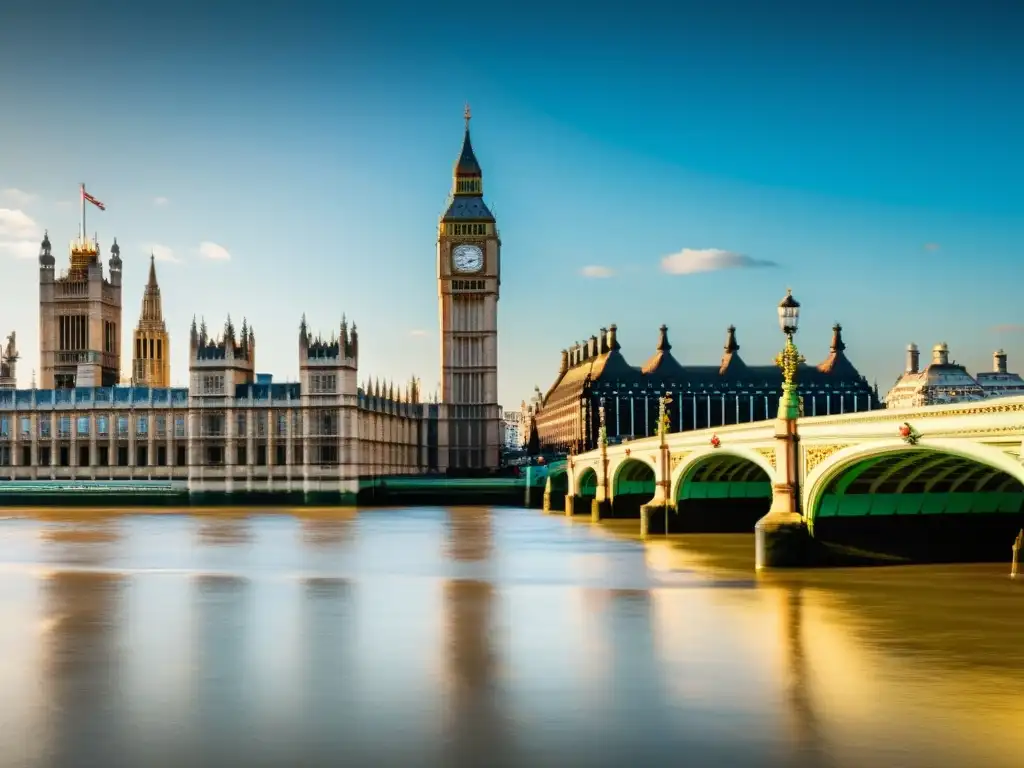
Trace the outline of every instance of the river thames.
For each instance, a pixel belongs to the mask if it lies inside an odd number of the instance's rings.
[[[246,515],[242,512],[178,515],[46,511],[0,520],[0,765],[155,768],[165,766],[617,766],[630,765],[757,766],[1007,766],[1024,765],[1024,585],[1009,579],[1007,564],[800,571],[754,577],[752,536],[692,536],[642,543],[629,535],[638,523],[595,526],[517,509],[423,508]]]

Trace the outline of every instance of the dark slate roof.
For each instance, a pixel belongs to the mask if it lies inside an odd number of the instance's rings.
[[[471,144],[470,134],[467,121],[467,126],[464,137],[464,141],[459,159],[456,164],[455,173],[458,176],[479,176],[483,174]]]
[[[464,220],[494,222],[494,218],[481,196],[477,195],[454,195],[444,216],[442,221],[460,221]]]
[[[776,364],[749,366],[740,357],[734,327],[729,328],[722,360],[719,365],[682,365],[672,356],[666,330],[663,326],[655,354],[641,367],[631,367],[617,349],[590,358],[570,367],[557,379],[544,397],[544,407],[579,398],[588,384],[598,391],[619,388],[659,389],[667,385],[698,391],[726,387],[732,391],[778,389],[782,383],[782,371]],[[837,323],[828,358],[819,365],[802,364],[798,371],[798,385],[801,390],[841,386],[868,391],[871,387],[844,354],[845,346]]]

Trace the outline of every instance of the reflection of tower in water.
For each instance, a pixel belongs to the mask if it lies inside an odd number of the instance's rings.
[[[493,526],[492,513],[489,508],[471,507],[454,507],[447,510],[447,525],[446,554],[449,558],[458,562],[479,562],[488,560],[493,547]]]
[[[356,523],[356,514],[344,512],[336,516],[326,517],[309,517],[300,519],[301,533],[301,539],[304,546],[320,549],[330,549],[335,548],[351,540]]]
[[[512,763],[509,747],[509,734],[502,719],[499,683],[497,679],[499,664],[498,650],[495,646],[494,607],[496,598],[494,585],[487,581],[451,579],[443,587],[444,669],[447,705],[445,709],[446,749],[444,764],[455,766],[486,765],[499,767],[504,759]],[[452,559],[462,562],[479,562],[487,559],[491,552],[493,536],[491,510],[475,508],[455,508],[448,511],[447,552]]]
[[[126,736],[122,698],[123,686],[118,633],[125,580],[120,574],[95,571],[55,571],[43,582],[44,630],[44,658],[43,677],[49,697],[50,726],[47,747],[53,765],[117,765],[123,753],[122,739]]]
[[[329,764],[328,756],[337,761],[346,752],[348,745],[360,734],[351,732],[353,727],[359,728],[352,715],[359,710],[356,671],[353,656],[355,615],[352,603],[352,585],[348,580],[331,578],[309,578],[303,582],[302,613],[303,630],[301,636],[305,639],[302,724],[304,732],[301,742],[310,765]],[[340,717],[339,713],[351,713]]]
[[[200,543],[207,545],[238,545],[250,543],[252,539],[252,533],[248,516],[236,514],[223,514],[213,513],[201,518],[198,534]]]
[[[786,686],[786,705],[795,751],[800,757],[800,766],[828,765],[827,752],[814,706],[809,667],[803,635],[803,595],[800,586],[785,590],[785,604],[782,608],[782,644],[785,656]]]
[[[213,764],[230,764],[246,751],[238,747],[250,743],[252,734],[247,722],[251,703],[246,694],[247,674],[245,656],[245,640],[249,631],[248,622],[250,585],[246,579],[233,576],[208,574],[195,577],[194,608],[194,699],[192,709],[194,721],[198,728],[196,750]]]

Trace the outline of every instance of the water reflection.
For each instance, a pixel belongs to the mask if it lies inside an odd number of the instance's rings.
[[[302,677],[303,696],[301,705],[302,735],[300,742],[309,765],[327,764],[333,759],[342,764],[354,758],[352,743],[357,735],[358,724],[353,722],[358,710],[358,687],[355,639],[357,617],[354,608],[354,585],[346,579],[314,578],[303,581],[301,614],[303,646],[301,652],[303,660]]]
[[[802,765],[813,766],[825,766],[829,764],[812,692],[810,672],[804,644],[803,615],[803,589],[798,586],[781,592],[784,604],[781,610],[782,643],[785,659],[785,678],[787,711],[792,743]]]
[[[1024,679],[1024,585],[1008,581],[1004,568],[965,566],[801,572],[752,578],[749,539],[679,538],[644,544],[525,511],[399,509],[373,513],[373,518],[215,515],[19,519],[0,522],[1,669],[3,676],[0,764],[69,766],[298,765],[504,766],[674,764],[741,766],[1016,766],[1024,746],[1024,707],[1018,694]]]
[[[446,548],[446,555],[457,562],[471,562],[484,561],[490,556],[493,546],[493,513],[489,508],[467,507],[457,507],[446,510],[447,531]]]
[[[341,512],[337,516],[323,517],[305,517],[300,520],[302,544],[311,548],[331,549],[339,547],[351,539],[354,534],[356,516],[354,512]]]
[[[250,523],[250,518],[244,514],[220,512],[202,516],[198,529],[199,542],[204,545],[223,546],[232,546],[248,544],[253,540],[253,534]]]
[[[209,764],[227,765],[233,761],[234,745],[249,743],[254,735],[248,720],[250,712],[249,683],[258,672],[248,664],[246,658],[249,616],[250,581],[241,577],[217,575],[200,575],[194,579],[193,610],[195,614],[193,662],[193,713],[196,736],[191,748]]]
[[[72,565],[82,567],[98,567],[109,563],[115,556],[116,546],[121,536],[122,522],[120,518],[106,515],[91,515],[83,518],[65,514],[47,516],[47,521],[40,531],[40,538],[48,547],[48,560],[65,565]]]
[[[44,612],[42,642],[45,648],[42,673],[49,700],[49,726],[51,734],[46,740],[51,762],[55,765],[75,765],[82,754],[92,755],[98,765],[116,765],[120,760],[119,742],[123,736],[125,705],[118,632],[120,608],[124,579],[116,574],[99,572],[61,571],[52,573],[45,579],[43,593]]]

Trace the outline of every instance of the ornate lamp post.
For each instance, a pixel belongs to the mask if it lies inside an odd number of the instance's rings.
[[[601,458],[601,470],[598,476],[598,484],[595,496],[591,504],[591,518],[593,522],[598,522],[609,515],[611,511],[611,505],[608,492],[608,467],[609,461],[607,455],[608,441],[606,419],[605,397],[601,397],[599,401],[599,425],[598,442]]]
[[[787,289],[787,294],[778,307],[779,325],[786,338],[785,346],[774,362],[782,369],[783,380],[775,431],[776,445],[776,480],[773,486],[773,498],[770,510],[755,526],[755,556],[757,568],[801,566],[807,562],[809,533],[800,509],[799,445],[798,424],[800,409],[797,381],[799,366],[805,362],[793,340],[798,328],[800,305]]]

